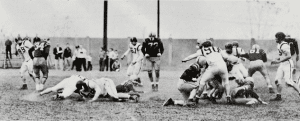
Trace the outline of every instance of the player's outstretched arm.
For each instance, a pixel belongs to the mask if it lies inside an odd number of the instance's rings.
[[[159,38],[159,43],[160,53],[163,54],[164,52],[164,47],[162,42]]]
[[[34,57],[32,52],[34,51],[34,47],[32,46],[28,51],[30,58],[33,59]]]
[[[95,82],[91,81],[89,85],[90,87],[91,88],[95,90],[95,94],[93,98],[91,98],[93,99],[88,102],[93,102],[97,100],[101,93],[101,87],[100,89],[99,84],[98,86]]]
[[[121,58],[122,60],[127,56],[130,51],[129,47],[126,52],[125,52]]]
[[[190,55],[182,60],[182,62],[186,62],[193,59],[198,58],[196,57],[201,56],[201,53],[195,53],[191,55]]]

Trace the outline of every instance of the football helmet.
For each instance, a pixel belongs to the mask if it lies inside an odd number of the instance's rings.
[[[233,48],[233,44],[229,42],[225,44],[225,49],[232,49]]]
[[[232,44],[234,46],[239,47],[239,45],[237,41],[233,41]]]
[[[276,38],[279,39],[283,39],[287,36],[282,32],[277,32],[275,35]]]

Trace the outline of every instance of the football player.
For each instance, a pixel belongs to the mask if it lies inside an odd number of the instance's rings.
[[[139,91],[135,90],[134,85],[138,85],[134,83],[139,83],[134,80],[136,79],[135,75],[131,75],[129,80],[127,80],[116,86],[116,89],[118,93],[126,93],[133,92],[140,93],[144,93],[143,91]]]
[[[183,74],[181,76],[177,84],[177,87],[180,92],[182,95],[184,100],[177,100],[173,101],[170,97],[166,102],[164,102],[163,106],[173,105],[173,104],[185,106],[185,105],[189,106],[194,105],[194,98],[196,95],[197,87],[199,86],[199,82],[197,82],[197,79],[205,69],[209,65],[207,65],[205,57],[201,56],[199,56],[196,61],[196,62],[192,64],[189,68],[185,70]]]
[[[293,80],[292,77],[293,61],[291,59],[290,47],[288,43],[284,41],[286,36],[285,35],[283,32],[277,32],[275,35],[276,39],[276,43],[278,43],[277,48],[279,52],[279,57],[272,61],[271,64],[280,64],[277,70],[277,73],[275,79],[275,83],[277,87],[277,93],[275,98],[270,100],[273,101],[278,101],[282,100],[281,96],[282,86],[282,79],[286,80],[284,81],[291,84],[289,85],[292,86],[297,92],[300,96],[300,92],[299,87]]]
[[[164,51],[164,47],[162,41],[158,38],[155,37],[155,34],[150,33],[149,38],[145,39],[144,43],[143,41],[142,51],[145,56],[146,64],[146,70],[148,71],[148,75],[151,82],[152,87],[152,91],[158,91],[158,86],[160,74],[160,58]],[[153,75],[152,72],[155,71],[156,78],[154,83]]]
[[[265,104],[269,104],[265,102],[258,96],[258,94],[254,92],[253,88],[254,86],[254,81],[252,77],[248,77],[243,81],[241,81],[237,80],[238,87],[232,89],[230,93],[232,102],[232,104],[236,104],[251,105],[259,103]]]
[[[44,89],[44,85],[48,77],[48,73],[47,58],[49,54],[50,46],[50,44],[45,38],[44,41],[35,41],[34,46],[30,48],[29,53],[30,56],[33,60],[33,69],[35,74],[36,86],[36,90],[38,91],[42,91]],[[41,71],[43,75],[42,79],[40,79],[40,71]]]
[[[266,80],[269,91],[269,93],[275,93],[271,84],[268,71],[264,62],[267,62],[267,56],[264,50],[260,48],[258,44],[254,44],[249,52],[244,54],[240,56],[243,57],[247,59],[249,59],[250,63],[249,64],[248,74],[251,78],[255,72],[258,71],[262,74],[265,79]]]
[[[112,100],[120,101],[127,100],[125,99],[133,100],[138,103],[140,95],[136,93],[123,93],[117,92],[116,87],[113,81],[114,80],[112,80],[108,78],[99,78],[101,79],[88,80],[84,80],[77,82],[76,86],[77,90],[76,88],[75,92],[79,92],[79,93],[85,101],[86,98],[92,97],[92,100],[89,100],[89,102],[93,102],[97,100],[99,96],[100,97],[106,97],[114,99]]]
[[[30,58],[30,54],[29,49],[33,47],[32,43],[28,40],[27,39],[21,40],[23,39],[19,38],[17,39],[16,40],[16,44],[17,42],[16,49],[17,50],[16,54],[21,53],[23,60],[20,70],[21,78],[23,82],[23,84],[21,88],[19,89],[22,90],[26,90],[28,89],[25,76],[26,71],[27,71],[29,75],[33,80],[35,83],[35,79],[33,73],[33,62],[31,56]]]
[[[71,95],[74,91],[76,91],[77,88],[76,87],[77,82],[85,80],[86,80],[88,79],[80,75],[73,75],[69,77],[64,79],[60,82],[54,86],[46,89],[44,91],[40,92],[40,96],[45,95],[43,94],[47,94],[51,92],[58,92],[57,95],[55,95],[54,99],[62,99],[66,98]],[[78,93],[80,92],[78,91],[77,91]]]
[[[229,96],[230,87],[228,77],[228,73],[227,66],[224,60],[223,59],[222,54],[219,52],[221,51],[220,48],[212,46],[212,42],[208,40],[202,40],[202,45],[203,47],[197,51],[197,53],[191,55],[183,59],[182,61],[185,62],[189,60],[193,59],[199,56],[203,56],[206,57],[206,60],[208,64],[208,68],[206,70],[203,74],[201,78],[198,78],[198,80],[200,80],[198,95],[201,95],[204,89],[204,85],[207,84],[205,83],[212,79],[216,76],[220,76],[222,80],[222,86],[223,84],[226,90],[226,97],[229,104],[230,100],[230,94]]]
[[[140,72],[143,58],[143,54],[141,50],[142,49],[142,45],[139,43],[138,43],[136,38],[134,36],[131,40],[130,38],[130,43],[128,49],[123,55],[121,58],[123,60],[128,54],[130,52],[133,54],[132,59],[132,61],[129,66],[127,70],[127,74],[130,78],[131,75],[136,75],[134,76],[138,78],[134,79],[134,81],[139,82],[136,84],[140,84],[138,85],[142,86],[142,84],[139,76],[138,76]]]
[[[242,80],[248,76],[248,74],[243,74],[247,72],[248,71],[245,68],[242,64],[240,59],[234,55],[233,54],[233,44],[229,42],[225,44],[225,50],[222,50],[221,53],[223,58],[227,64],[228,64],[232,65],[232,69],[233,70],[229,71],[229,77],[234,77],[235,79]],[[244,72],[245,70],[246,70],[246,72]]]

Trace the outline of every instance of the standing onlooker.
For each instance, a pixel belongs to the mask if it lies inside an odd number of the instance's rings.
[[[6,58],[8,58],[8,51],[10,55],[10,59],[12,59],[11,48],[12,42],[11,39],[10,41],[8,37],[6,41],[5,40],[6,52]]]
[[[58,65],[62,71],[63,69],[63,62],[62,57],[63,51],[61,47],[60,48],[59,43],[57,43],[57,46],[53,49],[53,53],[55,56],[55,67],[57,71],[58,69]]]
[[[164,49],[162,41],[158,38],[155,37],[155,34],[150,33],[149,38],[145,39],[142,46],[142,51],[145,56],[146,60],[146,70],[148,71],[148,75],[151,82],[153,92],[154,91],[158,91],[158,87],[160,72],[160,58],[164,51]],[[155,81],[156,81],[155,83],[153,77],[152,73],[154,69],[155,71],[156,78]]]
[[[38,36],[38,34],[35,35],[37,36],[33,38],[33,43],[41,41],[41,40]]]
[[[76,71],[81,71],[81,67],[83,66],[84,71],[88,70],[86,68],[86,50],[81,46],[83,45],[79,45],[79,48],[76,55],[77,58],[76,63]]]
[[[115,53],[113,48],[110,48],[110,51],[108,52],[109,64],[110,71],[114,71],[112,67],[112,65],[117,57],[116,58],[116,53]]]
[[[73,60],[71,70],[75,69],[74,68],[74,66],[78,65],[75,63],[78,61],[77,56],[78,51],[79,47],[80,46],[75,46],[75,48],[74,53],[72,57],[72,62]]]
[[[66,47],[64,50],[63,56],[65,68],[66,70],[70,70],[71,68],[72,56],[72,52],[69,46],[69,42],[68,44],[67,42]]]
[[[90,71],[88,70],[92,71],[92,66],[91,62],[92,60],[91,53],[88,54],[90,55],[87,55],[86,59],[88,64],[87,71]]]
[[[105,65],[106,52],[105,52],[104,48],[101,48],[101,50],[99,54],[99,59],[100,57],[99,61],[99,65],[100,67],[99,71],[104,71]]]

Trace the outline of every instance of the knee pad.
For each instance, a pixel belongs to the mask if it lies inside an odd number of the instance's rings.
[[[277,79],[275,82],[275,85],[278,85],[276,86],[280,85]]]
[[[148,71],[148,76],[151,77],[152,77],[152,71]]]

